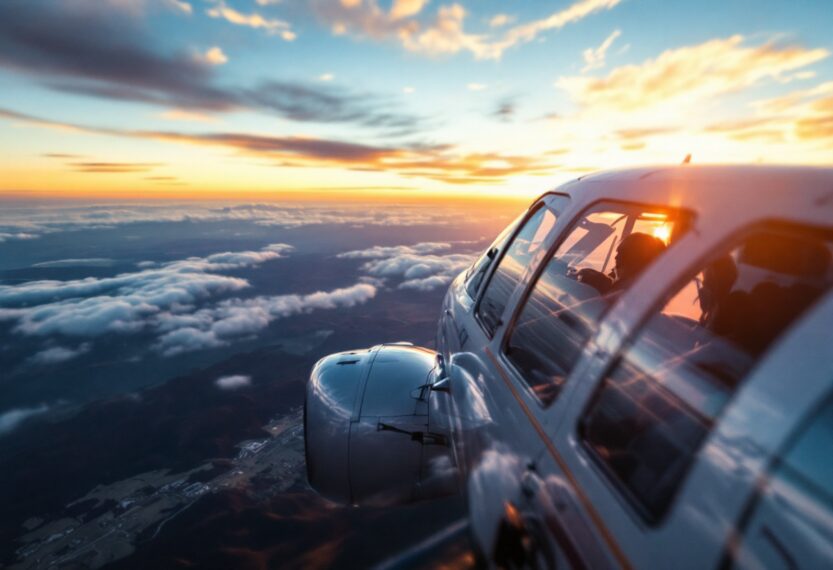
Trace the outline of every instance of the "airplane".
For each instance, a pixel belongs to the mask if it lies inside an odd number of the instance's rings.
[[[441,307],[435,350],[398,342],[326,356],[314,366],[307,386],[304,421],[308,482],[322,496],[348,505],[395,505],[463,492],[474,546],[484,566],[504,568],[833,568],[833,168],[684,165],[600,172],[567,183],[537,198],[449,288]]]

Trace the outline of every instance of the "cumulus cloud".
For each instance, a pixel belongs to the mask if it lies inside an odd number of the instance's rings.
[[[228,62],[228,57],[219,46],[214,46],[209,49],[203,54],[200,57],[201,60],[211,65],[222,65]]]
[[[304,314],[317,310],[327,310],[352,307],[366,302],[376,296],[376,287],[366,283],[359,283],[350,287],[301,295],[260,296],[247,299],[231,299],[186,315],[172,313],[160,314],[156,320],[158,330],[163,332],[154,348],[166,356],[171,356],[185,352],[223,346],[235,339],[259,332],[275,320],[298,314]]]
[[[388,246],[375,246],[360,250],[354,250],[338,254],[337,257],[341,258],[356,259],[373,259],[394,257],[400,255],[417,255],[426,254],[449,249],[452,247],[452,243],[442,242],[423,242],[412,245]]]
[[[15,429],[28,418],[43,414],[49,411],[50,407],[45,404],[38,405],[40,406],[25,408],[16,408],[8,410],[0,414],[0,435],[4,435],[9,433]]]
[[[218,378],[215,383],[218,388],[222,390],[235,390],[241,388],[247,387],[251,385],[251,377],[247,375],[231,375]]]
[[[89,278],[64,281],[44,280],[0,287],[0,320],[15,320],[15,331],[25,334],[42,336],[56,334],[73,336],[92,337],[111,332],[123,333],[135,332],[154,325],[153,319],[164,311],[185,312],[196,302],[221,293],[240,290],[250,286],[246,280],[217,273],[223,271],[256,265],[281,257],[281,252],[272,250],[217,253],[203,258],[196,257],[162,264],[156,267],[105,278]],[[286,251],[284,243],[270,246]]]
[[[372,299],[378,291],[374,285],[361,282],[349,287],[300,295],[295,294],[228,299],[212,303],[210,298],[222,293],[242,290],[250,286],[245,279],[218,274],[222,271],[255,266],[278,258],[294,248],[288,244],[276,243],[257,251],[227,252],[166,263],[143,263],[143,270],[107,278],[92,278],[64,281],[38,281],[0,288],[0,320],[16,320],[14,331],[27,335],[46,336],[56,334],[88,338],[110,333],[148,332],[158,337],[152,347],[164,356],[228,345],[232,341],[259,332],[275,320],[312,311],[352,307]],[[73,349],[59,346],[47,348],[30,359],[33,364],[53,364],[71,359],[89,350],[90,344],[84,343]]]
[[[29,360],[30,363],[37,365],[49,365],[61,363],[71,360],[90,351],[91,343],[84,343],[75,348],[70,348],[59,346],[51,347],[43,350],[33,355]]]
[[[389,278],[396,278],[402,280],[397,288],[427,291],[447,285],[454,277],[472,263],[475,255],[467,253],[455,253],[439,255],[434,252],[450,249],[453,244],[440,242],[425,242],[407,246],[376,246],[363,250],[357,250],[341,253],[336,257],[371,260],[362,264],[361,269],[372,279],[379,279],[379,285]]]

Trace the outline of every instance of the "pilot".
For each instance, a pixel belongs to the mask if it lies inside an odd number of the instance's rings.
[[[665,251],[666,246],[663,241],[651,235],[639,232],[634,232],[625,237],[621,242],[617,249],[614,268],[608,276],[594,269],[588,268],[581,269],[577,274],[578,281],[591,286],[604,295],[611,293],[621,292],[654,260]]]

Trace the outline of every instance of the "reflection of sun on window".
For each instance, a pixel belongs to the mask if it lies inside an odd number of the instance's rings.
[[[667,245],[669,242],[671,235],[671,226],[667,223],[662,223],[653,228],[652,233],[653,236],[663,241]]]

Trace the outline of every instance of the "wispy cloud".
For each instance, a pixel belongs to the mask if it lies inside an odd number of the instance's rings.
[[[580,77],[561,77],[556,84],[567,92],[582,108],[595,110],[611,110],[627,112],[649,109],[655,112],[659,106],[673,107],[678,113],[681,106],[745,89],[764,81],[782,77],[828,57],[829,53],[826,49],[809,49],[798,46],[784,46],[772,43],[755,46],[745,46],[743,36],[736,35],[728,38],[712,40],[701,44],[667,50],[657,57],[635,65],[627,65],[615,69],[605,77],[598,78]]]
[[[44,366],[64,363],[88,352],[91,347],[90,343],[83,343],[75,348],[71,348],[60,346],[51,347],[38,352],[28,359],[28,362],[35,365]]]
[[[16,408],[0,413],[0,436],[10,433],[26,420],[29,418],[44,414],[51,410],[47,404],[42,404],[38,406],[25,408]]]
[[[400,111],[392,98],[340,89],[325,85],[273,80],[255,83],[253,87],[227,87],[219,85],[214,69],[229,58],[216,46],[198,57],[188,53],[159,54],[134,19],[124,18],[124,8],[105,3],[94,9],[79,11],[72,2],[32,0],[24,3],[0,3],[0,67],[34,77],[52,90],[115,100],[144,102],[176,110],[181,113],[221,113],[239,110],[253,110],[277,115],[296,121],[331,123],[352,123],[397,134],[412,132],[422,126],[423,119]],[[221,4],[210,8],[224,17],[231,13]]]
[[[161,163],[138,163],[116,162],[71,162],[67,164],[73,169],[79,172],[90,173],[105,173],[110,174],[147,172],[161,166],[165,165]]]
[[[456,3],[439,7],[433,19],[425,20],[417,17],[425,2],[410,2],[406,3],[420,8],[407,17],[393,11],[388,12],[381,8],[376,0],[366,0],[362,2],[331,2],[327,0],[317,0],[312,4],[319,17],[329,24],[336,34],[351,34],[378,39],[396,39],[406,50],[430,55],[453,54],[465,51],[470,53],[478,59],[499,59],[505,51],[517,45],[534,41],[541,34],[581,20],[594,13],[615,7],[622,0],[579,0],[571,5],[544,18],[517,25],[498,35],[493,34],[494,29],[508,24],[511,20],[510,16],[499,15],[492,19],[492,32],[472,33],[466,31],[465,24],[467,13],[463,6]]]
[[[394,172],[406,177],[428,178],[454,184],[496,184],[515,174],[542,175],[550,173],[553,168],[546,160],[536,156],[508,155],[494,152],[460,153],[448,145],[427,145],[416,143],[401,146],[371,145],[334,140],[294,137],[279,137],[238,133],[190,133],[170,131],[132,131],[76,125],[48,120],[17,112],[0,109],[0,116],[50,128],[65,128],[96,134],[230,148],[243,154],[272,160],[275,166],[317,166],[338,167],[363,171],[368,170]]]
[[[291,26],[288,22],[278,19],[265,17],[256,12],[247,13],[243,13],[231,7],[221,0],[219,0],[216,5],[207,9],[206,12],[211,18],[219,18],[236,25],[265,30],[268,33],[278,35],[286,41],[292,41],[296,39],[296,34],[292,31]]]
[[[607,52],[616,40],[621,34],[621,30],[615,30],[596,48],[589,48],[583,51],[583,57],[585,65],[582,69],[582,73],[604,67],[606,63],[606,58]]]

